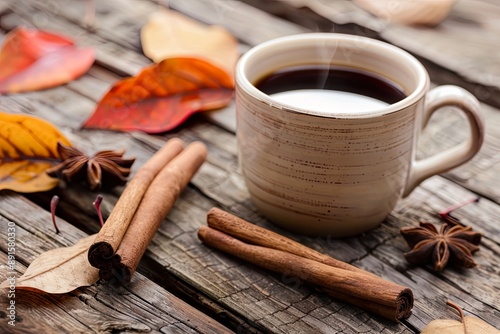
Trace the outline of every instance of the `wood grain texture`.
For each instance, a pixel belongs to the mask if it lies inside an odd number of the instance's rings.
[[[177,136],[186,141],[201,140],[208,144],[208,158],[191,184],[183,193],[153,239],[138,270],[153,281],[136,274],[132,287],[115,295],[101,285],[76,291],[74,295],[25,297],[24,321],[32,321],[27,324],[45,333],[49,326],[42,322],[33,323],[35,318],[50,314],[56,326],[66,326],[58,319],[68,319],[68,327],[60,327],[61,331],[80,332],[99,329],[110,332],[154,329],[165,332],[186,332],[200,328],[185,322],[181,316],[174,318],[182,308],[169,304],[170,296],[163,287],[173,290],[214,317],[230,325],[236,332],[295,333],[369,332],[378,333],[416,333],[431,320],[456,316],[443,303],[449,298],[463,306],[466,314],[476,315],[500,329],[499,263],[500,241],[498,230],[499,205],[498,140],[498,109],[485,107],[488,115],[486,143],[477,159],[445,176],[463,186],[440,177],[429,179],[408,198],[400,202],[382,226],[358,237],[339,240],[331,238],[309,238],[289,233],[271,224],[259,215],[249,198],[238,168],[235,136],[198,116],[176,131],[156,136],[79,129],[108,87],[121,76],[135,72],[149,62],[138,50],[138,31],[132,29],[131,34],[118,34],[120,24],[140,25],[134,15],[123,13],[116,1],[98,1],[98,24],[105,26],[109,15],[112,28],[97,28],[97,34],[82,29],[80,17],[69,16],[70,8],[62,8],[61,12],[49,9],[45,2],[0,0],[0,8],[4,9],[0,22],[2,33],[23,22],[35,23],[36,12],[44,13],[49,19],[42,26],[77,37],[79,42],[97,47],[98,62],[88,74],[66,86],[44,91],[0,98],[0,109],[18,113],[35,114],[54,123],[83,150],[90,153],[106,148],[125,148],[128,155],[137,157],[133,173],[169,138]],[[355,265],[397,283],[407,285],[416,293],[413,315],[401,325],[395,325],[317,292],[298,277],[273,274],[201,245],[196,236],[197,227],[205,224],[205,213],[213,206],[223,207],[250,221],[287,236],[314,249]],[[462,222],[485,234],[480,251],[474,256],[480,267],[470,270],[447,269],[438,276],[425,267],[414,267],[407,264],[401,254],[408,249],[399,233],[399,227],[414,225],[420,220],[438,222],[435,212],[473,196],[476,192],[485,197],[478,203],[459,210],[456,214]],[[26,266],[38,252],[75,241],[86,233],[98,231],[99,226],[92,204],[96,194],[77,187],[62,186],[52,192],[29,196],[46,208],[51,196],[56,192],[61,198],[58,214],[72,224],[60,223],[61,236],[54,235],[46,212],[17,196],[0,194],[0,214],[7,219],[16,221],[24,229],[18,250],[21,263]],[[222,23],[241,40],[252,44],[278,35],[304,31],[303,28],[243,5],[224,7],[227,1],[170,1],[172,7],[207,23]],[[428,137],[422,137],[423,153],[442,149],[440,145],[431,143],[436,134],[444,137],[442,145],[448,145],[461,135],[461,129],[445,114],[430,124]],[[118,188],[104,193],[103,212],[108,216],[123,188]],[[138,12],[153,10],[156,5],[148,1],[133,0]],[[265,18],[255,25],[251,17]],[[133,308],[121,313],[120,308]],[[79,0],[74,6],[84,6]]]
[[[271,1],[261,0],[242,0],[245,2],[273,14],[304,26],[313,31],[345,33],[366,36],[387,41],[404,48],[415,56],[423,63],[430,73],[432,81],[442,84],[455,84],[465,88],[474,94],[480,100],[500,108],[500,102],[499,87],[492,82],[490,73],[498,73],[498,61],[492,61],[482,62],[481,54],[484,48],[495,49],[494,35],[498,29],[498,24],[490,22],[497,16],[498,4],[493,0],[458,0],[457,4],[445,22],[435,28],[415,27],[406,27],[388,23],[370,14],[354,4],[354,1],[341,1],[315,0],[306,2],[302,0]],[[392,29],[398,30],[402,27],[397,33],[392,41],[383,34]],[[469,67],[481,67],[481,74],[477,73]],[[496,7],[491,13],[485,13],[485,7],[491,8]],[[457,65],[457,62],[464,62],[459,69],[448,64]],[[465,42],[459,32],[466,30]],[[470,40],[470,36],[481,36],[474,40]],[[391,10],[395,10],[398,6],[394,6]],[[470,7],[478,6],[469,11]],[[481,20],[485,16],[485,23]],[[475,75],[475,79],[468,78]]]
[[[453,6],[450,13],[441,23],[434,27],[416,26],[409,26],[390,22],[391,15],[397,15],[401,8],[389,2],[381,17],[375,17],[351,1],[338,1],[316,0],[311,1],[291,0],[282,0],[289,5],[299,8],[306,7],[337,24],[355,24],[362,29],[374,30],[378,35],[389,42],[436,63],[457,73],[466,79],[479,83],[496,91],[500,90],[500,62],[496,56],[498,48],[498,41],[496,37],[500,32],[500,26],[498,19],[500,12],[500,5],[493,0],[458,0]],[[494,94],[494,91],[482,93]]]
[[[110,333],[117,330],[145,332],[158,331],[168,328],[181,332],[198,333],[230,333],[229,330],[177,298],[141,275],[137,274],[129,286],[115,288],[98,284],[88,288],[81,288],[67,294],[52,295],[40,292],[16,291],[16,308],[19,318],[16,322],[15,332],[32,332],[33,328],[38,328],[44,332],[86,333],[91,332]],[[50,220],[50,214],[41,208],[20,196],[10,192],[2,192],[0,204],[0,221],[3,227],[9,222],[16,223],[16,268],[20,275],[26,268],[40,253],[57,247],[71,245],[85,234],[64,221],[57,221],[62,234],[57,235],[52,230],[51,224],[47,224]],[[1,245],[0,260],[5,263],[6,250],[5,243]],[[2,293],[1,306],[3,311],[8,299]],[[2,240],[6,240],[7,229],[1,229]],[[0,326],[4,331],[9,328],[3,321]],[[2,270],[1,279],[5,279],[7,273]]]
[[[486,140],[482,150],[478,156],[470,162],[445,176],[464,186],[470,187],[482,195],[498,201],[500,193],[496,186],[500,181],[500,173],[495,172],[499,168],[497,150],[495,128],[500,121],[497,110],[482,104],[487,121],[487,136],[493,136],[492,140]],[[88,75],[69,85],[72,89],[94,101],[98,101],[116,77],[112,74],[95,66]],[[142,66],[134,61],[129,61],[136,53],[118,46],[112,47],[115,42],[111,39],[96,45],[99,50],[98,54],[106,54],[106,61],[101,64],[112,71],[133,74],[130,69]],[[20,22],[30,20],[37,11],[33,1],[22,0],[20,6],[15,7],[16,12],[23,13],[22,20],[14,13],[3,17],[0,26],[5,29],[11,29]],[[72,32],[77,36],[82,36],[86,42],[103,39],[94,35],[90,35],[82,28],[62,19],[58,20],[54,13],[54,18],[47,23],[47,27],[55,30]],[[71,98],[65,94],[61,93],[67,104],[61,105],[61,108],[71,108],[74,112],[76,107],[79,111],[79,120],[74,119],[78,114],[71,113],[72,126],[77,127],[89,116],[94,106],[92,101],[85,101],[86,109],[71,103]],[[420,147],[423,152],[435,152],[441,150],[444,146],[449,147],[448,142],[440,142],[439,136],[435,142],[430,135],[421,140],[424,144]],[[304,28],[294,28],[293,24],[280,20],[273,20],[269,18],[265,21],[280,27],[281,35],[292,34],[298,31],[311,31]],[[220,116],[209,117],[215,120],[215,124],[224,124],[224,128],[234,130],[234,107],[230,106],[223,112],[229,119],[220,120]],[[449,138],[461,138],[463,132],[460,126],[447,127],[444,121],[440,127],[446,130],[439,135],[445,135]],[[213,8],[207,14],[206,22],[224,24],[223,16]],[[140,3],[139,10],[146,12],[156,9],[154,4],[147,5],[145,1],[136,1]],[[114,60],[116,52],[126,53],[131,56],[124,57],[121,53],[118,58],[124,61],[124,65],[118,70],[116,68],[118,63]],[[195,6],[185,4],[188,15],[194,15]],[[487,87],[474,86],[477,92],[488,91]],[[238,36],[243,36],[247,33],[241,29],[236,32]],[[138,17],[144,19],[145,15],[142,11]],[[238,12],[234,9],[230,12],[236,15]],[[235,8],[246,8],[243,4]],[[481,176],[476,176],[478,172],[482,172]],[[46,93],[50,94],[57,88]],[[130,38],[125,35],[120,38]],[[453,139],[453,143],[458,142]]]

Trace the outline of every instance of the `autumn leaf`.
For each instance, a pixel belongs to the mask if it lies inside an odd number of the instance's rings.
[[[16,289],[36,290],[40,290],[48,293],[57,294],[69,292],[83,286],[87,286],[91,285],[99,279],[98,270],[90,265],[87,259],[87,251],[94,240],[96,235],[92,235],[80,240],[73,246],[53,249],[41,254],[32,262],[23,275],[16,280]],[[7,280],[0,285],[0,288],[8,288],[10,282]]]
[[[223,70],[203,60],[195,58],[168,58],[159,63],[146,68],[136,77],[127,78],[116,83],[101,100],[93,114],[83,126],[87,128],[100,128],[116,130],[139,130],[151,133],[165,132],[176,127],[186,120],[189,116],[196,112],[219,108],[228,104],[232,100],[234,84],[232,78]]]
[[[0,94],[30,91],[53,87],[66,83],[77,78],[87,72],[94,62],[94,51],[89,48],[79,48],[75,46],[73,41],[66,37],[42,31],[19,28],[8,34],[0,52]]]
[[[141,30],[141,40],[144,54],[157,63],[167,58],[180,57],[194,57],[204,59],[224,69],[231,75],[233,74],[235,65],[239,55],[237,40],[223,27],[214,25],[210,26],[204,25],[177,12],[168,10],[163,10],[153,14],[147,23]]]
[[[402,0],[398,1],[390,0],[380,0],[376,1],[370,0],[353,0],[360,7],[385,21],[408,25],[421,25],[434,26],[438,24],[447,17],[455,2],[455,0],[424,1],[412,1]]]
[[[57,150],[57,143],[60,142],[66,145],[70,145],[69,141],[65,137],[58,129],[48,122],[35,117],[24,115],[17,115],[0,112],[0,190],[5,189],[9,189],[20,192],[32,192],[45,191],[51,189],[58,184],[58,180],[50,177],[44,171],[59,162],[59,154]]]
[[[464,316],[462,309],[457,305],[452,302],[448,301],[447,304],[455,309],[460,313],[461,321],[449,319],[440,319],[431,321],[422,331],[421,334],[457,334],[464,333],[499,334],[500,331],[494,328],[494,327],[482,320],[474,317]]]

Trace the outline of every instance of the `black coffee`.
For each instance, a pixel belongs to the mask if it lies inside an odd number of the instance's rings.
[[[275,72],[259,80],[255,85],[260,90],[276,100],[286,104],[304,109],[330,113],[350,113],[376,110],[404,99],[406,96],[400,87],[384,78],[358,69],[323,65],[306,65],[287,68]]]

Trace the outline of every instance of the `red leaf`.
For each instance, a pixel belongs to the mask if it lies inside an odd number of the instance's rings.
[[[203,60],[195,58],[168,58],[157,64],[146,68],[136,77],[127,78],[116,83],[101,100],[93,114],[83,125],[87,128],[103,128],[117,130],[140,130],[150,133],[157,133],[170,130],[181,124],[191,115],[196,112],[224,107],[232,100],[234,85],[232,78],[223,70]]]
[[[94,51],[89,48],[77,48],[72,40],[65,37],[42,31],[19,28],[7,34],[3,47],[0,52],[0,93],[16,93],[54,87],[68,82],[77,78],[87,72],[94,62]]]

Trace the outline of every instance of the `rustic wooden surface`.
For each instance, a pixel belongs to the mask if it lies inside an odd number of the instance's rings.
[[[196,333],[201,331],[215,334],[233,332],[181,300],[139,273],[127,287],[113,287],[97,284],[91,287],[78,289],[68,294],[54,295],[43,293],[33,293],[17,290],[16,295],[16,305],[20,314],[15,329],[2,325],[3,333],[50,333],[54,332],[69,333],[86,333],[92,331],[102,333],[129,332],[149,332],[154,331],[163,332]],[[58,225],[61,231],[59,235],[55,234],[49,223],[51,214],[16,193],[7,192],[2,194],[0,222],[4,226],[13,221],[16,225],[16,250],[17,270],[20,274],[26,270],[25,264],[31,263],[41,252],[64,246],[72,245],[86,234],[65,221],[59,220]],[[2,249],[0,256],[2,263],[6,263],[6,252]],[[2,238],[7,239],[6,229],[1,229]],[[2,271],[1,280],[6,279],[6,272]]]
[[[314,30],[326,30],[336,32],[344,30],[343,26],[349,26],[351,31],[363,35],[374,35],[411,52],[457,74],[464,81],[479,83],[473,90],[478,97],[485,100],[499,102],[498,94],[500,90],[500,59],[497,55],[500,45],[498,38],[500,31],[500,2],[493,0],[455,0],[450,12],[446,18],[438,25],[434,27],[412,26],[404,25],[391,22],[391,16],[397,15],[401,8],[395,1],[385,1],[388,5],[380,11],[384,14],[380,18],[372,15],[361,7],[354,1],[311,0],[285,0],[271,1],[272,5],[266,0],[245,0],[245,2],[258,6],[277,15],[284,16],[295,21],[300,20],[304,21],[303,15],[309,16],[308,26]],[[318,16],[332,22],[332,26],[306,11],[304,9],[314,12]],[[298,9],[301,14],[297,15]]]
[[[83,122],[112,83],[124,76],[132,75],[151,62],[141,53],[139,31],[151,13],[158,9],[157,2],[141,0],[98,0],[95,31],[87,30],[83,21],[85,1],[53,0],[46,1],[24,0],[0,0],[0,37],[20,24],[56,31],[73,36],[80,45],[91,45],[97,49],[97,62],[85,76],[67,85],[43,91],[0,97],[0,110],[37,115],[54,123],[80,148],[90,153],[105,148],[125,148],[129,156],[137,156],[134,172],[169,138],[177,136],[187,141],[202,140],[208,145],[209,158],[179,200],[156,234],[130,286],[115,291],[101,284],[60,296],[26,293],[18,294],[18,326],[28,332],[36,328],[40,332],[108,332],[221,333],[225,326],[236,333],[378,333],[417,333],[430,321],[437,318],[456,318],[455,313],[444,305],[447,298],[462,306],[466,314],[476,316],[500,329],[500,111],[493,106],[483,105],[487,127],[485,144],[478,156],[464,166],[426,181],[398,205],[387,220],[378,228],[358,237],[340,240],[329,238],[309,238],[289,233],[272,225],[260,216],[250,201],[238,169],[236,140],[234,134],[234,106],[227,107],[223,114],[213,113],[207,117],[197,115],[179,129],[162,135],[152,136],[140,133],[120,133],[79,129]],[[219,206],[255,223],[264,226],[301,242],[315,249],[409,287],[415,292],[415,305],[412,316],[400,324],[395,324],[318,293],[298,278],[273,274],[201,245],[196,236],[197,228],[204,224],[206,212],[213,206]],[[96,194],[79,187],[62,186],[47,193],[22,196],[9,192],[0,192],[0,225],[4,227],[9,220],[17,223],[18,250],[17,257],[19,274],[41,252],[58,246],[71,244],[84,235],[95,232],[100,228],[92,203]],[[456,215],[465,223],[484,234],[481,250],[474,256],[480,267],[471,270],[447,269],[438,275],[428,268],[408,265],[401,254],[408,249],[399,233],[400,227],[418,224],[418,220],[437,222],[436,211],[477,195],[482,197],[480,202],[459,210]],[[224,25],[239,39],[241,51],[270,38],[315,30],[304,14],[304,25],[300,25],[300,16],[288,3],[286,19],[268,14],[284,7],[247,1],[261,9],[237,1],[169,0],[169,6],[204,23]],[[420,140],[421,156],[434,153],[461,140],[463,120],[450,110],[445,110],[434,117]],[[62,234],[54,235],[47,210],[50,199],[55,193],[62,198],[58,210]],[[118,188],[104,193],[103,212],[108,216],[122,189]],[[333,22],[345,32],[366,33],[361,23]],[[457,70],[441,63],[442,68],[430,66],[431,76],[442,78]],[[463,73],[457,73],[452,82],[471,88]],[[474,85],[477,94],[492,88],[489,84],[478,80]],[[8,329],[4,321],[5,298],[1,298],[0,329]],[[495,74],[495,62],[484,62],[481,66]],[[0,263],[5,263],[5,244],[1,243]],[[420,55],[433,65],[440,62],[428,55]],[[459,10],[454,16],[466,15]],[[382,29],[369,34],[381,34]]]

